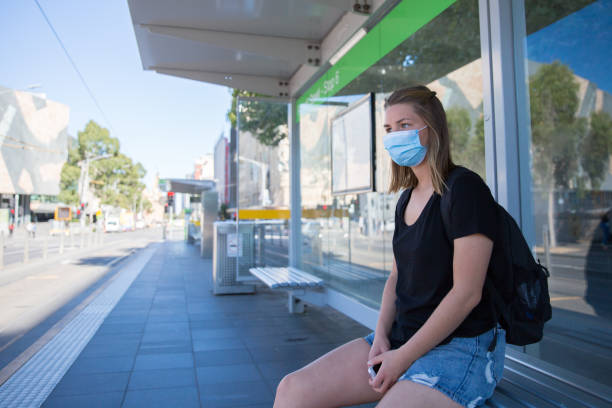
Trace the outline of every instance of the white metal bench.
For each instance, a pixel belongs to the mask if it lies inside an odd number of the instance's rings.
[[[316,293],[322,291],[324,284],[323,280],[313,275],[295,268],[289,267],[254,267],[249,269],[250,273],[266,284],[269,288],[274,289],[286,290],[289,296],[288,303],[289,313],[303,313],[304,309],[302,299],[307,298],[307,301],[319,305],[323,305],[325,301],[322,293]]]

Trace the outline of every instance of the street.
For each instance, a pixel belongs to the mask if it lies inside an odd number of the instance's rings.
[[[45,336],[50,336],[64,320],[69,320],[71,315],[89,298],[96,295],[106,282],[112,280],[116,267],[128,256],[152,243],[161,241],[161,227],[136,231],[106,235],[103,244],[82,249],[76,248],[67,251],[61,256],[50,256],[46,262],[41,259],[34,258],[30,264],[15,264],[21,261],[18,257],[9,258],[17,260],[0,272],[0,362],[0,384],[23,361],[43,344]],[[16,242],[9,244],[13,251],[19,251],[19,236],[14,236]],[[174,236],[181,237],[177,229]]]

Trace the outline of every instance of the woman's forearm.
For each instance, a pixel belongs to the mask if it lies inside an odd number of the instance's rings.
[[[391,273],[386,282],[383,293],[376,330],[377,333],[383,333],[388,336],[390,333],[391,327],[395,317],[396,305],[395,307],[396,296],[395,289],[396,291],[397,273]]]
[[[453,290],[451,290],[443,299],[422,327],[399,349],[403,360],[408,366],[437,345],[446,338],[459,326],[478,303],[480,299],[470,295]]]

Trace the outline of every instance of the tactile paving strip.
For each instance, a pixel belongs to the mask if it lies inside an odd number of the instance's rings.
[[[113,282],[51,340],[44,346],[9,379],[0,388],[0,408],[35,407],[40,407],[93,336],[108,314],[114,307],[150,259],[155,251],[155,247],[145,249],[142,253],[138,254],[132,262],[128,263]]]

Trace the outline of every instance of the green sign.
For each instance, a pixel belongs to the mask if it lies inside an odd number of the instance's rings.
[[[413,0],[403,0],[318,80],[297,100],[298,106],[305,103],[314,104],[320,103],[326,98],[332,97],[345,86],[395,48],[456,1],[457,0],[433,0],[424,2]]]
[[[159,179],[158,182],[158,186],[160,190],[165,192],[168,191],[168,180],[164,179]]]

